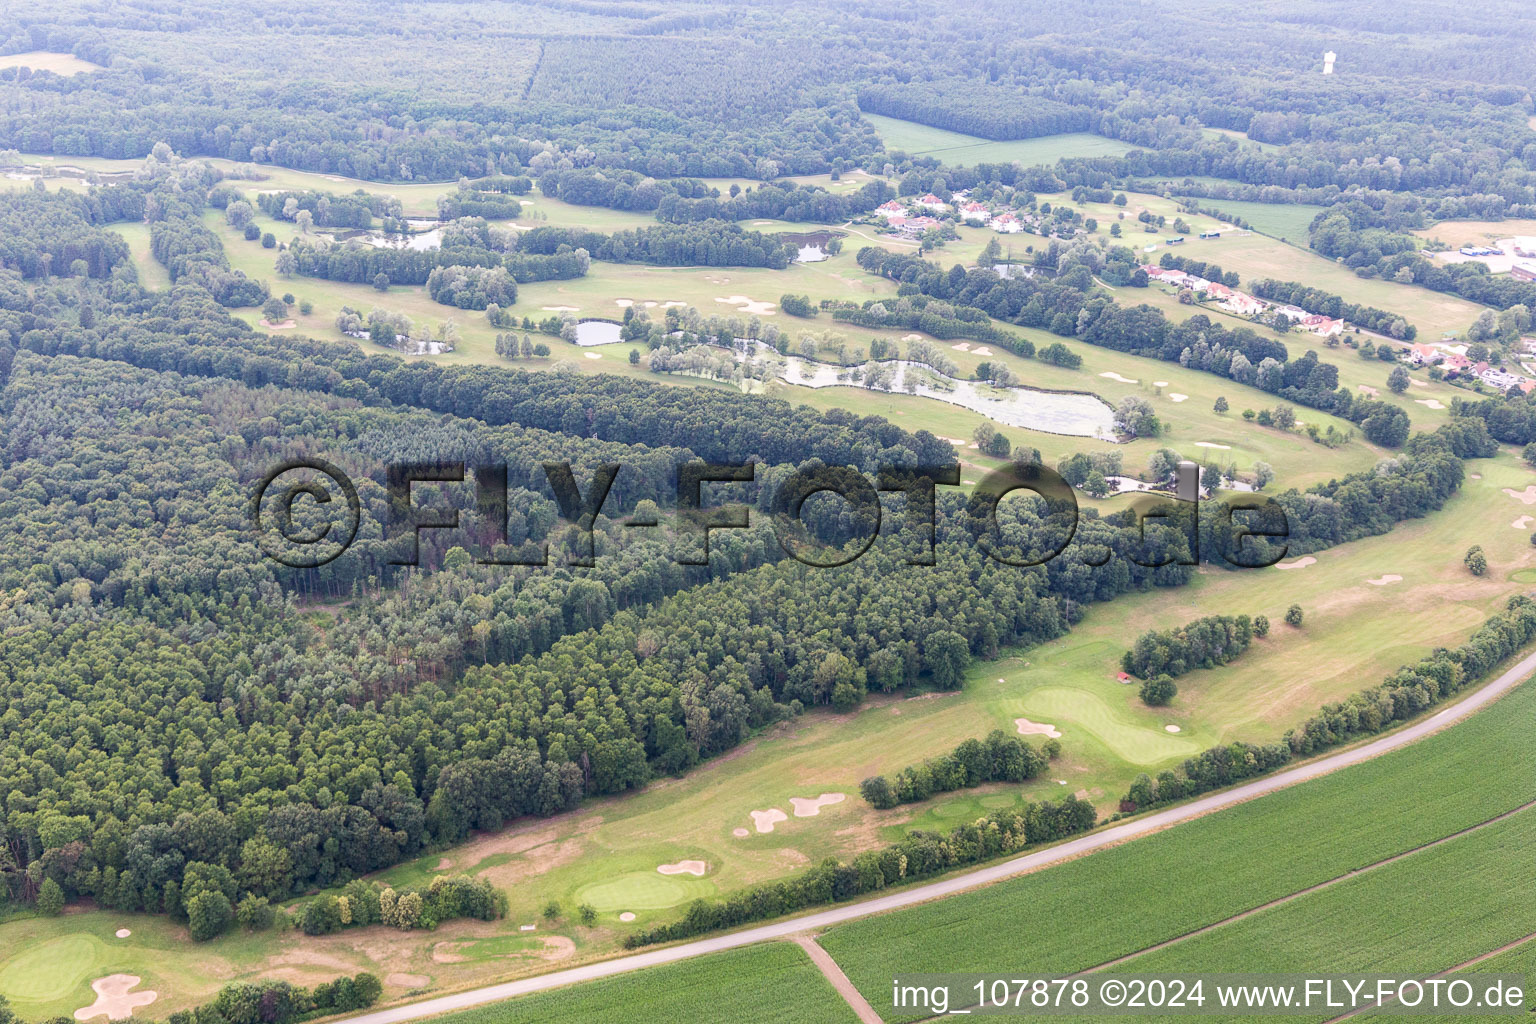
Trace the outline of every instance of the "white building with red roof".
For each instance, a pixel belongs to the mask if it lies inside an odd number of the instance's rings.
[[[905,207],[901,204],[895,201],[889,201],[877,207],[875,212],[880,216],[888,220],[894,217],[904,217],[906,212]]]
[[[985,223],[991,216],[989,209],[984,204],[977,202],[970,202],[963,205],[960,209],[961,218],[970,223]]]
[[[1005,212],[992,219],[988,224],[991,229],[1000,233],[1019,233],[1022,229],[1022,225],[1012,213]]]
[[[948,204],[931,192],[922,196],[916,200],[916,205],[925,209],[932,211],[941,211],[947,209]]]

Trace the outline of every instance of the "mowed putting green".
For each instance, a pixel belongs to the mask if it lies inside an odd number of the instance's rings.
[[[606,881],[591,884],[578,890],[576,896],[580,902],[589,904],[600,912],[632,910],[652,910],[670,908],[694,899],[712,895],[715,891],[715,885],[701,879],[662,875],[654,871],[649,872],[637,871]]]
[[[103,973],[102,966],[108,953],[104,943],[94,935],[77,933],[63,936],[23,950],[0,966],[0,995],[16,1003],[44,1003],[62,999],[78,989],[82,991],[82,1007],[89,1002],[88,980]]]
[[[1191,756],[1199,751],[1199,745],[1133,719],[1124,707],[1116,708],[1091,691],[1070,687],[1048,686],[1031,691],[1024,700],[1023,707],[1032,719],[1037,717],[1061,728],[1063,722],[1074,724],[1089,732],[1122,759],[1136,765],[1159,764],[1171,758]]]

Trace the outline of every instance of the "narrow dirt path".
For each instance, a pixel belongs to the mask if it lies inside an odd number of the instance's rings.
[[[828,953],[817,943],[812,935],[794,936],[793,941],[803,949],[834,988],[850,1006],[863,1024],[883,1024],[882,1019],[852,983]]]

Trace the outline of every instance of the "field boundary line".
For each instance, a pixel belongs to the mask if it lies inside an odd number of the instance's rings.
[[[1109,969],[1141,956],[1180,944],[1187,940],[1224,927],[1252,916],[1337,885],[1356,877],[1367,874],[1438,846],[1477,832],[1511,818],[1536,806],[1536,800],[1532,800],[1488,819],[1465,827],[1457,831],[1354,869],[1182,934],[1073,973],[1070,977],[1077,977]]]
[[[883,1020],[846,975],[831,956],[816,940],[816,935],[796,935],[790,940],[800,946],[834,989],[848,1004],[863,1024],[883,1024]]]

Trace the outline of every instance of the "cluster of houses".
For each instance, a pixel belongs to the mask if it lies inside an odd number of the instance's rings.
[[[951,205],[934,194],[928,193],[914,200],[908,206],[893,200],[883,204],[876,209],[876,214],[884,219],[889,227],[905,236],[917,236],[941,223],[930,214],[945,212]],[[1000,233],[1009,234],[1023,231],[1024,225],[1013,212],[1004,212],[994,215],[986,205],[978,202],[959,202],[958,211],[961,220],[972,225],[985,225]]]
[[[1205,293],[1206,297],[1221,307],[1237,315],[1250,317],[1270,309],[1306,330],[1321,337],[1341,334],[1346,322],[1342,319],[1313,314],[1295,305],[1272,305],[1266,301],[1216,282],[1183,271],[1144,263],[1141,268],[1150,279],[1182,289]]]
[[[1413,344],[1409,350],[1409,362],[1416,367],[1432,365],[1438,365],[1445,371],[1447,378],[1471,377],[1502,391],[1517,388],[1526,393],[1536,390],[1536,381],[1494,366],[1485,361],[1472,361],[1463,352],[1427,344]]]

